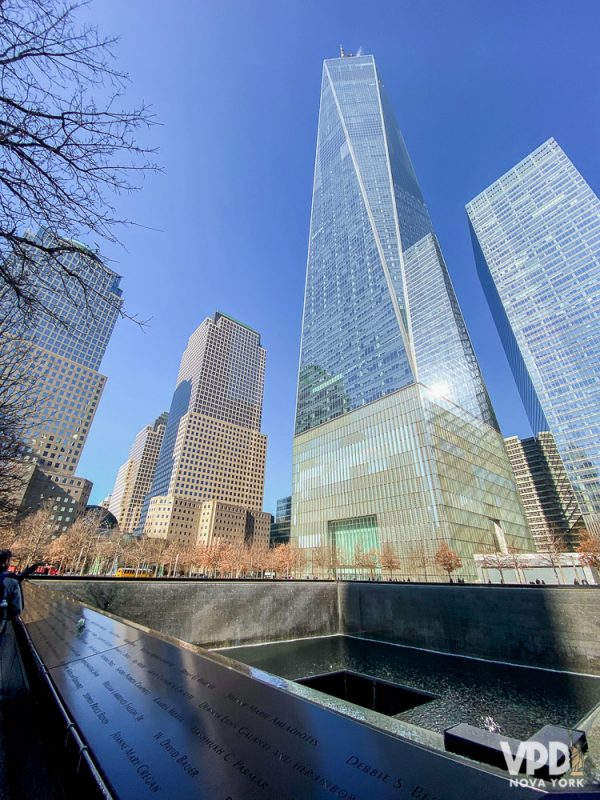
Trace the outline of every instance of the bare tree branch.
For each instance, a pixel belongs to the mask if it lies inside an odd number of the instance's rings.
[[[35,380],[34,375],[35,352],[31,344],[23,338],[24,325],[15,311],[10,312],[5,309],[5,313],[0,314],[0,526],[8,524],[17,509],[28,478],[27,466],[23,461],[23,444],[30,426],[36,418],[38,405],[34,389]],[[5,307],[0,293],[0,311]]]
[[[128,76],[114,67],[115,37],[102,37],[94,26],[79,23],[80,12],[85,3],[54,0],[0,0],[0,292],[8,291],[12,303],[25,318],[48,310],[40,299],[40,288],[57,286],[47,275],[53,271],[64,277],[65,284],[80,283],[86,303],[98,290],[87,283],[85,277],[68,269],[63,256],[78,249],[77,237],[96,242],[99,238],[118,244],[118,229],[130,221],[118,216],[113,204],[116,195],[140,189],[139,178],[158,168],[151,158],[153,150],[136,142],[136,137],[153,124],[153,117],[146,103],[129,110],[124,103]],[[25,231],[43,228],[48,235],[39,240],[27,235]]]

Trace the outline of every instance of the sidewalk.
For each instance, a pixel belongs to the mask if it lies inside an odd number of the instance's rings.
[[[37,733],[36,710],[18,649],[13,627],[9,623],[0,638],[0,800],[64,800],[64,795]]]

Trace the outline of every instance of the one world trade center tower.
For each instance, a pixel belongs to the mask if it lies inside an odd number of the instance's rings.
[[[474,553],[533,549],[497,423],[433,227],[400,132],[393,115],[372,56],[343,57],[324,61],[314,177],[293,456],[292,540],[310,554],[325,548],[333,554],[339,575],[354,573],[357,553],[370,551],[378,560],[383,550],[396,553],[401,572],[419,577],[434,576],[433,556],[444,541],[462,558],[462,576],[475,578]]]

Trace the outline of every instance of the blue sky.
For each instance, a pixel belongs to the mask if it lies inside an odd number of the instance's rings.
[[[336,56],[341,42],[347,50],[373,53],[408,146],[504,434],[529,435],[530,430],[476,276],[464,204],[550,136],[554,136],[596,191],[600,185],[599,143],[600,55],[597,39],[600,5],[596,0],[388,0],[304,0],[216,0],[161,2],[154,0],[93,0],[87,12],[105,33],[119,34],[118,63],[131,74],[128,103],[151,102],[158,122],[143,142],[157,148],[163,173],[146,178],[142,191],[117,198],[118,209],[140,225],[122,231],[123,248],[105,248],[113,266],[121,273],[127,311],[150,320],[145,332],[126,320],[119,321],[101,368],[109,379],[78,472],[94,481],[93,502],[107,495],[137,431],[169,407],[180,357],[190,334],[204,318],[219,309],[260,330],[268,355],[262,430],[269,436],[264,509],[274,511],[277,498],[290,493],[292,433],[322,59]]]

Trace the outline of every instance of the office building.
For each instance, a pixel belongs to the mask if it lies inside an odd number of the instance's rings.
[[[278,499],[276,507],[276,515],[270,526],[270,546],[275,546],[281,544],[288,544],[290,540],[291,524],[291,509],[292,497],[288,496],[283,498]]]
[[[574,550],[578,541],[578,536],[583,526],[583,521],[579,507],[553,437],[550,432],[540,432],[537,436],[523,439],[514,436],[505,439],[506,450],[514,472],[519,493],[524,509],[527,521],[538,551],[563,549]]]
[[[270,515],[262,511],[266,450],[266,436],[260,432],[265,365],[265,354],[258,332],[218,311],[213,318],[207,318],[191,336],[182,358],[152,487],[145,501],[140,527],[145,535],[162,538],[188,545],[209,544],[219,540],[229,543],[252,542],[268,545]]]
[[[354,559],[357,550],[379,552],[384,544],[394,548],[406,573],[422,577],[437,576],[432,557],[444,541],[463,559],[462,575],[475,577],[474,553],[505,547],[530,550],[532,544],[496,421],[422,194],[372,56],[326,59],[323,69],[312,204],[293,456],[292,540],[308,552],[325,547],[333,549],[339,574],[355,574]]]
[[[551,430],[588,527],[600,531],[600,338],[597,333],[600,321],[600,201],[554,139],[550,139],[467,204],[478,273],[534,433]]]
[[[138,527],[145,498],[151,488],[168,417],[165,411],[152,424],[147,426],[138,433],[130,450],[128,459],[119,469],[109,503],[108,508],[118,521],[120,532],[125,533],[133,533]]]
[[[66,272],[58,271],[41,251],[32,250],[32,257],[39,262],[45,278],[37,289],[40,307],[44,309],[29,324],[24,335],[27,342],[27,358],[30,363],[31,404],[35,411],[23,445],[24,468],[28,478],[21,503],[21,513],[25,513],[51,501],[57,531],[62,532],[86,508],[92,484],[75,473],[107,378],[98,371],[122,305],[122,293],[119,287],[120,276],[106,266],[97,254],[82,244],[71,240],[56,241],[48,232],[40,231],[35,237],[46,246],[66,244],[75,249],[58,256]]]

